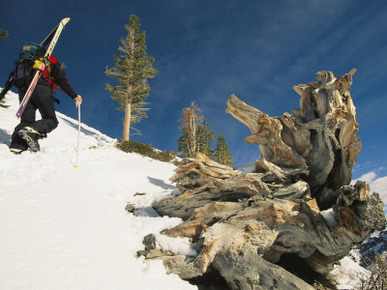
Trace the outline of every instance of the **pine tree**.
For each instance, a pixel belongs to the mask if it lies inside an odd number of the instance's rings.
[[[194,103],[191,103],[191,107],[186,108],[182,111],[183,117],[179,120],[183,124],[178,128],[182,129],[183,135],[178,140],[178,150],[182,153],[183,157],[194,157],[197,151],[205,154],[210,158],[224,165],[233,166],[230,153],[224,137],[220,133],[217,138],[216,135],[212,130],[204,117],[201,113],[201,109]],[[216,139],[216,149],[213,149],[213,144]]]
[[[187,145],[188,139],[188,135],[187,133],[183,133],[183,134],[178,140],[178,150],[184,157],[188,157],[188,149]]]
[[[219,163],[232,167],[233,165],[230,152],[229,151],[225,138],[221,135],[223,134],[219,134],[217,140],[216,153],[215,151],[216,161]]]
[[[210,159],[214,159],[215,151],[216,150],[212,149],[212,144],[215,140],[216,135],[215,134],[210,127],[210,126],[204,117],[203,118],[202,125],[198,125],[198,132],[197,136],[198,136],[197,140],[199,148],[198,151],[203,153],[207,155]]]
[[[140,32],[140,23],[137,16],[131,15],[128,24],[124,26],[127,31],[127,35],[125,39],[121,39],[121,44],[118,48],[120,55],[114,55],[115,63],[115,67],[111,68],[107,67],[105,71],[106,76],[116,78],[117,84],[113,86],[107,83],[105,89],[110,92],[111,98],[119,103],[118,109],[125,111],[123,134],[123,141],[129,141],[131,125],[140,121],[142,118],[147,117],[146,111],[150,109],[143,107],[146,105],[145,100],[148,96],[150,91],[150,86],[146,79],[153,78],[158,72],[153,67],[154,58],[147,55],[146,50],[146,38],[145,31]]]
[[[183,116],[180,120],[182,124],[181,124],[180,128],[182,129],[184,135],[179,139],[179,150],[181,149],[184,154],[186,151],[186,156],[190,157],[194,157],[195,153],[199,151],[198,134],[198,127],[203,118],[201,114],[201,109],[196,106],[194,102],[192,102],[190,107],[186,108],[182,111]]]

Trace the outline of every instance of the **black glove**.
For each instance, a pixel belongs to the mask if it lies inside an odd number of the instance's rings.
[[[12,77],[10,77],[5,84],[3,89],[1,90],[0,95],[0,101],[4,98],[8,91],[11,89],[12,85]]]

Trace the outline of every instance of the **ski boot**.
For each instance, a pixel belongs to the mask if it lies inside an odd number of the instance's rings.
[[[24,150],[25,152],[25,150],[17,148],[10,147],[9,150],[13,153],[17,155],[20,155]]]
[[[42,138],[46,136],[46,135],[39,132],[33,128],[28,126],[18,131],[18,135],[23,139],[26,141],[28,146],[31,151],[36,152],[40,151],[40,147],[38,141],[39,138]]]

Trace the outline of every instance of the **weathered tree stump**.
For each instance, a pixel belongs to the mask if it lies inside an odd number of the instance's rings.
[[[163,233],[173,237],[188,237],[198,245],[198,255],[194,257],[177,256],[161,257],[168,271],[179,274],[183,279],[195,279],[214,269],[224,278],[231,289],[308,289],[313,281],[301,274],[307,270],[324,276],[330,272],[335,262],[346,256],[353,246],[361,242],[373,231],[384,229],[385,223],[384,206],[377,193],[370,195],[368,183],[358,181],[354,186],[349,185],[356,159],[362,144],[357,134],[358,125],[355,119],[355,109],[349,91],[355,69],[342,77],[336,78],[332,72],[325,71],[316,73],[318,81],[293,87],[300,96],[300,109],[293,111],[293,116],[287,113],[279,117],[271,117],[248,105],[233,95],[227,100],[227,111],[251,130],[251,135],[246,138],[247,143],[260,145],[261,159],[256,161],[255,172],[244,173],[216,163],[200,152],[193,158],[183,160],[171,179],[182,193],[178,196],[154,203],[153,208],[162,215],[181,217],[185,222]],[[323,217],[321,210],[331,209],[330,214],[334,223]],[[301,260],[301,269],[296,269],[294,263],[284,261]]]

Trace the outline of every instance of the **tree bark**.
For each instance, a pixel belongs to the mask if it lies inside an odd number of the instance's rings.
[[[131,112],[131,103],[129,102],[127,102],[125,108],[124,129],[123,127],[123,141],[129,141],[130,135],[130,130]]]

